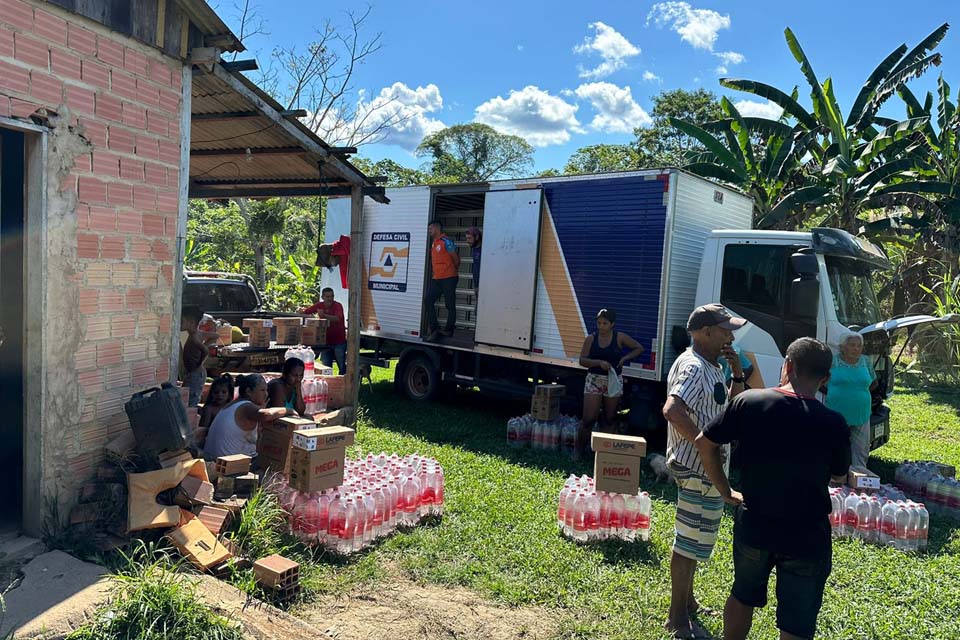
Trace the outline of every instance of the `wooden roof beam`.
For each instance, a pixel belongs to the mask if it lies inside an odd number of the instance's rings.
[[[190,187],[189,198],[194,199],[225,199],[246,197],[251,198],[289,197],[304,196],[319,196],[334,197],[351,195],[352,187],[348,186],[332,187],[307,186],[275,187],[243,186],[243,185],[233,186],[229,182],[227,186],[220,188],[199,185]],[[363,195],[377,198],[385,198],[385,187],[363,187]]]
[[[207,157],[236,156],[245,157],[249,155],[301,155],[307,153],[302,147],[277,147],[267,148],[245,147],[243,148],[213,149],[191,149],[190,153],[191,157]]]
[[[246,119],[252,119],[265,117],[261,112],[253,111],[238,111],[234,112],[202,113],[192,114],[191,120],[201,122],[234,122]],[[302,109],[296,109],[292,110],[284,110],[279,113],[286,118],[298,118],[307,116],[307,111]]]

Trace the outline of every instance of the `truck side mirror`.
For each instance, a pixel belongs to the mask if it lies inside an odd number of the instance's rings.
[[[819,281],[814,277],[802,277],[793,280],[791,284],[790,307],[789,311],[790,315],[797,319],[815,320],[817,318],[820,295]]]
[[[791,255],[791,265],[794,271],[801,276],[801,278],[812,276],[815,277],[819,274],[819,264],[815,255],[805,250],[801,250]]]

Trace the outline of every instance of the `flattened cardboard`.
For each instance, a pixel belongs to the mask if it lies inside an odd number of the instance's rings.
[[[195,565],[203,569],[218,565],[233,556],[230,551],[225,548],[200,520],[194,518],[167,534],[169,538],[183,555]]]
[[[592,450],[598,453],[609,453],[627,456],[644,457],[646,453],[647,444],[645,439],[641,437],[637,437],[599,432],[594,432],[591,437],[591,446]]]
[[[639,489],[641,457],[632,455],[625,455],[602,452],[598,452],[595,457],[594,476],[596,484],[596,490],[617,493],[636,495]]]
[[[293,447],[307,451],[312,451],[335,448],[342,448],[354,444],[355,431],[347,427],[337,426],[327,426],[296,430],[293,434]]]
[[[345,448],[338,448],[308,451],[294,447],[291,451],[290,461],[289,482],[290,486],[301,492],[314,492],[337,487],[343,483],[344,471]]]

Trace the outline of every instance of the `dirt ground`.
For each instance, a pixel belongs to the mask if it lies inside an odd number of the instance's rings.
[[[298,616],[322,631],[332,640],[357,640],[380,637],[402,640],[543,640],[554,636],[558,627],[555,613],[538,607],[514,608],[500,606],[483,598],[469,589],[416,584],[404,578],[394,577],[377,584],[374,588],[323,598],[298,612]]]

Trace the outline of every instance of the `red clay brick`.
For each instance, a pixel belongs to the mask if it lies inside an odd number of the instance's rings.
[[[104,313],[111,312],[123,311],[124,307],[124,297],[120,292],[112,291],[101,291],[99,298],[99,310]]]
[[[110,90],[110,69],[106,66],[90,59],[83,59],[81,62],[81,79],[84,82],[102,89]]]
[[[81,201],[88,203],[107,203],[107,191],[106,184],[97,178],[85,176],[79,177],[79,197]]]
[[[169,369],[169,361],[164,361],[158,365],[157,369],[156,380],[159,381],[164,381],[169,380],[170,376]],[[169,330],[167,333],[169,334]]]
[[[78,258],[91,259],[95,259],[99,257],[99,235],[88,233],[78,233],[77,238],[78,242],[77,253]]]
[[[68,43],[68,38],[67,21],[41,9],[37,8],[34,15],[34,30],[36,35],[48,41],[66,46]]]
[[[31,96],[44,103],[53,107],[59,106],[63,101],[63,82],[54,76],[40,71],[33,70],[31,73]]]
[[[125,238],[118,236],[103,236],[101,239],[101,258],[106,259],[123,259],[125,256]]]
[[[84,118],[80,118],[80,124],[84,127],[83,136],[96,147],[107,148],[107,127],[102,123],[92,119]],[[68,97],[69,100],[69,92]]]
[[[155,111],[147,109],[147,130],[152,133],[163,136],[169,136],[169,120]]]
[[[147,124],[146,113],[146,109],[131,102],[123,101],[122,106],[122,120],[123,124],[134,129],[146,129]]]
[[[106,286],[111,283],[111,265],[104,263],[94,263],[85,265],[84,275],[87,285],[93,287]]]
[[[160,109],[172,117],[176,118],[179,114],[181,97],[179,93],[170,90],[160,89],[159,102]]]
[[[159,157],[160,161],[171,165],[178,166],[180,161],[180,146],[178,142],[171,142],[164,140],[159,140]]]
[[[23,94],[29,94],[29,70],[16,66],[4,61],[0,61],[0,88]]]
[[[14,58],[14,36],[13,31],[4,27],[0,27],[0,57]]]
[[[144,236],[164,236],[164,216],[153,214],[143,214],[142,231]]]
[[[157,207],[157,190],[149,185],[137,184],[133,186],[134,196],[134,207],[141,211],[156,211]]]
[[[156,208],[159,212],[167,214],[177,214],[179,207],[179,194],[177,189],[169,188],[158,189],[157,196],[157,204]]]
[[[168,137],[173,140],[179,139],[180,133],[180,126],[178,118],[170,118],[169,121],[169,132]]]
[[[102,177],[108,177],[117,178],[120,174],[120,156],[110,152],[101,150],[94,150],[92,157],[92,171]]]
[[[151,384],[156,378],[156,367],[151,364],[134,364],[132,368],[132,383],[136,386],[143,386]]]
[[[157,314],[149,313],[142,313],[138,315],[137,324],[138,330],[137,332],[139,337],[154,337],[159,334],[160,320]]]
[[[168,240],[155,240],[152,244],[152,257],[159,261],[168,261],[173,259],[173,254],[171,244]],[[166,265],[161,268],[161,275],[167,284],[172,284],[172,272],[168,277]]]
[[[83,230],[85,231],[90,229],[89,222],[89,206],[84,204],[78,204],[76,208],[77,226],[78,230]]]
[[[97,313],[99,308],[99,289],[93,288],[81,288],[79,291],[79,297],[78,308],[81,314],[88,314]]]
[[[98,118],[118,122],[120,121],[122,116],[121,107],[121,101],[117,98],[101,91],[96,94],[96,114]]]
[[[172,265],[164,265],[160,267],[160,279],[161,285],[172,285],[173,279],[173,269]],[[171,259],[172,257],[172,251],[170,251]]]
[[[114,340],[109,342],[103,343],[97,345],[97,366],[102,367],[119,364],[122,362],[122,342],[118,340]]]
[[[148,263],[141,263],[135,285],[143,287],[154,288],[158,286],[159,278],[159,266]]]
[[[128,255],[130,259],[137,260],[147,260],[151,259],[151,242],[141,237],[131,237],[129,246]],[[154,277],[153,287],[156,285],[156,278]],[[135,233],[140,233],[139,225]],[[141,271],[141,276],[144,274]],[[143,282],[138,283],[143,284]]]
[[[103,372],[100,369],[79,373],[77,377],[81,390],[82,395],[89,398],[94,396],[104,391],[103,376]]]
[[[109,338],[110,332],[110,321],[109,317],[99,316],[90,317],[86,319],[86,330],[84,336],[86,340],[91,341],[103,340]],[[100,366],[99,361],[99,348],[98,351],[98,366]]]
[[[143,311],[146,309],[147,295],[147,290],[142,288],[135,289],[128,289],[126,293],[126,309],[130,311]]]
[[[137,99],[140,103],[153,108],[159,108],[159,88],[151,82],[141,79],[136,80]]]
[[[42,106],[34,102],[11,97],[10,100],[10,113],[11,117],[24,118],[28,117],[38,110]]]
[[[160,318],[159,327],[159,331],[161,334],[165,334],[169,335],[171,332],[171,319],[169,315],[166,315]]]
[[[146,136],[137,135],[136,140],[136,154],[143,158],[153,160],[158,160],[160,159],[158,142],[157,139]]]
[[[89,222],[91,230],[105,232],[113,232],[117,231],[117,214],[114,208],[94,205],[90,207],[90,214]]]
[[[51,64],[52,72],[61,78],[81,80],[81,62],[80,57],[60,49],[51,49]]]
[[[149,60],[149,66],[148,75],[151,80],[166,87],[171,87],[171,69],[164,63],[154,60]]]
[[[127,100],[137,100],[137,95],[136,80],[134,76],[116,69],[111,69],[111,90],[118,96]]]
[[[135,153],[136,147],[136,136],[131,132],[118,126],[109,126],[109,148],[114,151],[125,153]]]
[[[43,41],[22,33],[16,33],[14,37],[15,47],[15,58],[27,64],[45,71],[49,69],[49,46]]]
[[[120,159],[120,177],[125,180],[140,182],[144,181],[144,163],[138,160],[124,157]]]
[[[149,163],[145,163],[145,180],[148,184],[162,187],[167,186],[167,169],[163,165],[147,162]]]
[[[96,43],[96,35],[91,31],[73,23],[69,23],[67,27],[67,43],[70,48],[80,53],[87,55],[95,55],[97,50]]]
[[[73,172],[77,174],[82,173],[90,173],[92,170],[91,154],[85,153],[76,157],[74,163]]]
[[[137,265],[130,263],[112,264],[111,277],[111,283],[116,286],[121,286],[128,287],[137,285]]]
[[[95,93],[87,89],[81,87],[70,85],[65,85],[65,100],[66,104],[74,114],[82,114],[91,115],[95,114]]]
[[[123,46],[117,43],[104,36],[101,35],[97,37],[97,58],[104,63],[111,67],[123,67]]]
[[[133,206],[133,191],[131,185],[117,182],[112,182],[107,184],[107,201],[111,204],[128,207]]]
[[[135,237],[130,238],[130,246],[128,252],[129,256],[134,259],[140,259],[144,257],[149,257],[149,245],[147,242],[147,255],[136,255],[134,249],[134,242],[145,242],[139,236],[142,230],[142,216],[138,211],[129,209],[118,212],[117,219],[117,230],[121,233],[133,234]]]
[[[140,76],[146,76],[148,72],[148,60],[146,56],[128,47],[124,48],[124,68]]]
[[[34,29],[34,10],[32,6],[21,0],[5,0],[2,9],[4,22],[20,29],[31,31]]]
[[[83,344],[75,351],[75,363],[78,371],[82,371],[94,369],[96,368],[96,346],[92,344]]]
[[[147,357],[147,343],[144,341],[134,341],[126,340],[123,345],[123,360],[125,363],[138,362],[145,360]]]

